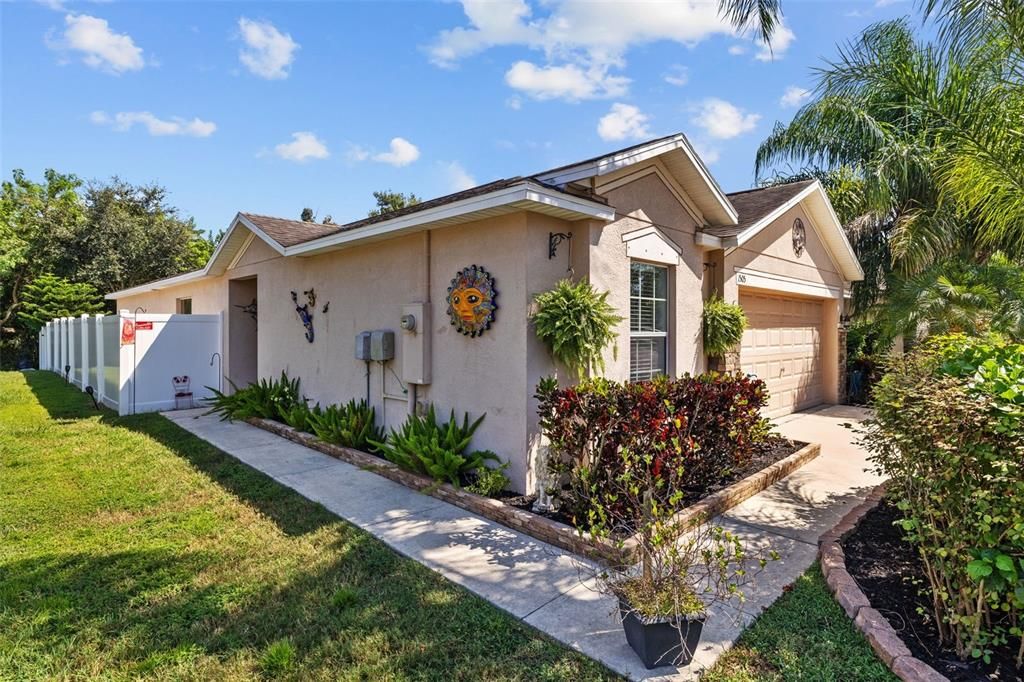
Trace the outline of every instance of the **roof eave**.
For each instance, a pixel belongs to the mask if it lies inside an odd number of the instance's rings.
[[[677,134],[670,137],[657,140],[645,145],[631,148],[625,153],[611,154],[582,163],[561,168],[535,176],[539,181],[561,186],[587,178],[605,175],[647,160],[678,150],[682,151],[697,172],[726,218],[725,223],[734,225],[739,222],[738,213],[689,142],[685,135]]]
[[[567,194],[535,182],[527,180],[502,189],[354,229],[344,231],[285,248],[284,256],[314,255],[321,252],[343,248],[368,241],[381,239],[403,233],[431,229],[431,224],[456,219],[464,221],[472,220],[475,213],[502,207],[512,210],[519,208],[526,210],[558,211],[573,219],[592,219],[610,221],[614,219],[614,209],[601,203]]]

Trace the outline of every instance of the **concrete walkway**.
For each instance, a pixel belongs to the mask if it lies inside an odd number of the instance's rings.
[[[591,565],[564,551],[463,510],[244,423],[220,422],[216,416],[202,416],[203,409],[164,413],[166,417],[243,462],[263,472],[375,536],[400,553],[422,563],[556,639],[605,664],[611,669],[634,680],[693,680],[703,668],[710,667],[753,618],[782,594],[783,590],[815,561],[818,536],[836,523],[881,480],[867,472],[864,451],[851,443],[852,433],[841,425],[863,419],[863,409],[837,406],[780,419],[779,430],[790,438],[822,444],[822,454],[807,466],[720,517],[720,524],[756,547],[770,546],[782,555],[749,585],[743,611],[722,607],[711,613],[693,662],[685,668],[644,669],[626,643],[613,599],[595,592]]]

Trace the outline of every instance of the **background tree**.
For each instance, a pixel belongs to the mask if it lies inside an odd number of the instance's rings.
[[[15,170],[10,181],[4,182],[0,191],[0,361],[8,363],[25,355],[35,357],[35,334],[17,314],[21,307],[24,289],[45,273],[76,283],[86,283],[101,294],[201,268],[206,264],[221,235],[215,237],[197,228],[192,219],[185,219],[166,201],[167,191],[158,185],[133,185],[117,178],[85,185],[75,176],[46,170],[43,183],[31,181],[21,170]]]
[[[376,203],[376,207],[368,212],[368,217],[373,217],[420,203],[421,198],[412,193],[406,194],[389,190],[383,191],[374,191],[373,195]]]
[[[1020,43],[1011,43],[1024,27],[1022,4],[1001,0],[951,1],[942,4],[940,42],[919,41],[906,20],[879,23],[867,29],[858,39],[840,48],[838,57],[817,70],[816,96],[787,124],[779,124],[758,150],[756,165],[760,176],[784,163],[798,163],[806,169],[788,177],[822,177],[866,271],[866,281],[854,288],[856,312],[863,320],[879,321],[884,341],[896,335],[916,336],[949,329],[997,328],[1016,336],[1021,329],[1012,322],[1020,304],[1019,289],[1007,284],[1020,277],[1024,245],[1024,139],[1020,134],[1024,113]]]
[[[77,317],[83,314],[91,314],[104,312],[104,305],[101,294],[92,285],[85,283],[75,283],[51,274],[42,274],[24,288],[22,305],[17,315],[19,322],[27,329],[37,334],[48,322],[57,317],[71,316]]]
[[[82,183],[77,177],[46,170],[43,183],[36,183],[27,178],[21,170],[15,170],[10,181],[4,182],[0,191],[0,255],[0,349],[10,350],[10,344],[5,343],[3,331],[15,319],[15,315],[21,305],[23,289],[42,273],[54,269],[62,258],[63,249],[72,242],[84,223],[83,205],[77,191]]]
[[[301,212],[300,219],[304,222],[311,222],[315,221],[315,215],[313,209],[308,207],[304,207]]]

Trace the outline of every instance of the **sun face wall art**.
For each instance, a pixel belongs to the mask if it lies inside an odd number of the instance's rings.
[[[452,324],[460,333],[472,337],[479,336],[490,327],[495,318],[497,292],[494,285],[494,278],[483,268],[476,265],[472,265],[463,269],[452,279],[447,291],[448,314]]]

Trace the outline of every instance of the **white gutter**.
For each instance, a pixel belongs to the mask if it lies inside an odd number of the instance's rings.
[[[558,185],[563,185],[583,179],[607,174],[620,169],[666,153],[678,149],[684,152],[720,206],[731,219],[732,224],[738,224],[738,213],[711,175],[684,135],[679,134],[670,138],[639,147],[621,155],[612,154],[586,163],[574,165],[560,170],[537,176],[540,180]]]
[[[252,221],[240,214],[236,215],[228,231],[203,269],[107,294],[104,298],[111,300],[162,289],[207,277],[234,230],[240,225],[251,231],[284,257],[306,255],[325,250],[347,246],[364,241],[413,230],[433,223],[476,212],[504,206],[514,206],[518,204],[535,204],[576,213],[584,217],[607,221],[615,219],[615,209],[598,202],[566,194],[529,180],[495,191],[375,223],[367,226],[340,232],[285,248],[270,237]]]
[[[614,219],[615,213],[613,208],[597,202],[564,194],[530,181],[525,181],[503,189],[372,224],[367,226],[341,232],[285,248],[284,256],[295,256],[354,243],[416,228],[430,223],[444,220],[479,211],[525,202],[543,205],[577,213],[596,219],[610,221]]]

